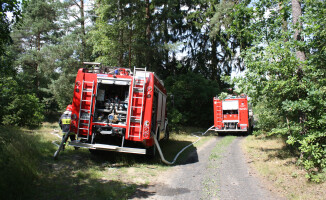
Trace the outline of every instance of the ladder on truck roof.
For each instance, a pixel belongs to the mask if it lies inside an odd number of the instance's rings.
[[[82,86],[80,103],[79,116],[78,123],[77,136],[77,140],[80,138],[86,138],[80,136],[80,131],[82,130],[86,130],[87,132],[87,140],[89,140],[89,136],[90,134],[89,129],[90,131],[91,116],[91,112],[93,105],[93,101],[94,93],[93,95],[94,89],[94,81],[84,81],[83,79]],[[85,96],[84,93],[86,93],[87,94]],[[88,94],[90,94],[90,99],[89,96]],[[86,125],[87,127],[87,128],[85,127]]]
[[[136,137],[141,138],[142,122],[143,115],[144,99],[146,80],[146,68],[134,68],[133,76],[133,80],[131,96],[131,101],[129,115],[130,117],[128,127],[127,138],[132,137]],[[139,129],[137,134],[131,135],[130,132],[133,127],[135,131],[137,127]],[[136,109],[140,109],[140,114],[134,114],[133,110],[138,110]],[[141,72],[143,72],[143,76],[139,76],[140,73],[137,76],[137,72]],[[135,93],[141,94],[141,96],[135,96]],[[140,99],[140,105],[134,103],[139,102]],[[130,124],[133,123],[133,125]]]

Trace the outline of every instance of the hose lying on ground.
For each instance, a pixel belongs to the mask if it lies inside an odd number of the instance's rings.
[[[61,139],[63,138],[58,134],[57,135],[55,128],[53,132],[51,132],[51,134],[56,136]],[[56,143],[61,141],[57,141],[56,139],[56,141],[52,141],[52,144],[56,145],[57,147],[61,146]]]
[[[196,141],[190,144],[185,147],[180,151],[177,154],[172,162],[170,162],[165,159],[159,144],[157,140],[157,137],[154,137],[154,141],[157,148],[159,152],[162,162],[168,165],[173,165],[176,161],[180,154],[185,150],[192,145],[193,145],[199,141],[202,138],[197,135],[194,134],[202,133],[200,132],[194,132],[196,133],[192,133],[192,135],[198,138]],[[210,130],[215,126],[213,126],[209,128],[203,133],[202,134],[202,136],[206,134],[209,130]]]

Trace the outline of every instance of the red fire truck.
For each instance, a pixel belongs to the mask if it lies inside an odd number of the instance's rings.
[[[214,113],[214,127],[215,131],[220,132],[244,132],[248,133],[252,130],[253,124],[253,115],[251,110],[248,106],[248,100],[246,95],[234,96],[229,96],[225,99],[221,101],[218,97],[214,97],[213,101]]]
[[[78,139],[69,143],[69,145],[76,147],[88,148],[92,152],[99,150],[115,151],[120,152],[142,154],[151,154],[155,153],[154,142],[154,136],[158,140],[169,137],[168,128],[168,121],[166,117],[166,92],[163,82],[158,78],[154,72],[149,72],[142,68],[134,68],[133,72],[125,68],[116,68],[104,67],[99,63],[89,63],[84,63],[86,67],[79,69],[76,78],[72,106],[73,106],[72,115],[71,131],[76,133]]]

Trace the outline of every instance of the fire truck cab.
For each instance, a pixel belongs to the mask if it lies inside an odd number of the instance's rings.
[[[226,99],[222,100],[221,101],[218,97],[214,97],[213,101],[214,113],[214,127],[215,131],[220,132],[241,132],[250,133],[252,129],[253,125],[253,114],[251,109],[249,108],[247,96],[246,95],[234,96],[229,95]]]
[[[166,115],[166,92],[163,82],[158,78],[154,72],[149,72],[142,68],[134,68],[133,72],[129,69],[104,67],[99,63],[94,63],[86,62],[84,68],[79,68],[76,78],[72,106],[72,121],[70,129],[77,135],[77,140],[70,142],[69,145],[77,147],[87,148],[91,150],[102,150],[141,154],[152,154],[155,152],[154,143],[154,136],[158,140],[170,137],[167,130],[168,122]]]

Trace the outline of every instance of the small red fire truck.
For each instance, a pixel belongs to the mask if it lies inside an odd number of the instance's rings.
[[[251,110],[248,106],[248,100],[246,95],[234,96],[229,96],[225,99],[221,101],[218,97],[214,97],[213,101],[214,113],[214,127],[215,131],[220,132],[244,132],[248,133],[252,130],[253,124],[253,115]]]
[[[159,140],[164,138],[168,140],[169,134],[167,128],[168,122],[166,115],[166,92],[163,82],[158,78],[154,72],[149,72],[142,68],[134,68],[133,72],[129,69],[104,67],[99,63],[86,62],[84,68],[79,69],[76,78],[72,106],[73,106],[72,115],[71,131],[77,135],[77,140],[70,142],[69,145],[76,147],[88,148],[92,152],[99,150],[115,151],[120,152],[142,154],[151,154],[155,153],[154,142],[154,136]]]

